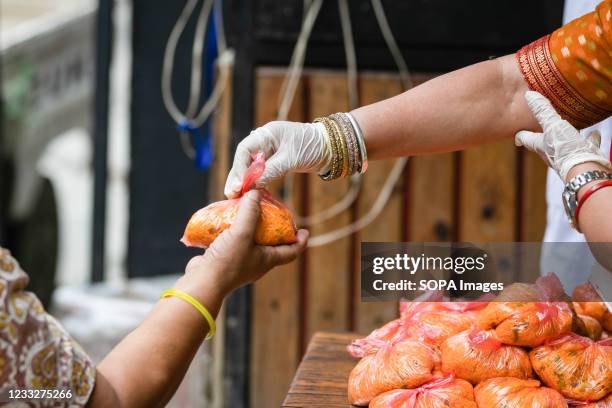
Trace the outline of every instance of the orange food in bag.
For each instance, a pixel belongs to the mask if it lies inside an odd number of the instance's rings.
[[[530,352],[530,358],[535,371],[543,382],[548,386],[555,389],[568,398],[583,401],[596,401],[608,395],[612,390],[612,340],[604,340],[596,342],[572,333],[546,343]]]
[[[482,382],[474,388],[475,398],[479,408],[567,408],[568,405],[563,396],[553,389],[541,386],[539,381],[531,379],[525,380],[508,377],[502,378],[493,378]]]
[[[612,331],[612,313],[609,311],[599,295],[589,282],[576,287],[572,293],[572,297],[574,302],[574,306],[578,314],[588,315],[599,321],[604,329],[608,331]]]
[[[489,303],[479,316],[477,326],[484,330],[494,329],[498,338],[502,343],[517,346],[535,347],[543,344],[546,340],[570,332],[574,324],[574,314],[567,301],[560,282],[553,274],[540,278],[533,285],[520,283],[514,284],[505,289],[496,300]],[[584,330],[582,322],[577,319],[579,323]]]
[[[238,212],[240,198],[236,199],[226,200],[213,203],[193,214],[186,227],[182,241],[186,246],[206,248],[225,230],[229,228],[234,221]],[[296,242],[296,227],[291,212],[281,203],[272,197],[269,192],[263,189],[263,195],[260,203],[261,213],[259,222],[256,229],[255,238],[255,243],[259,245],[274,245],[291,244]],[[264,154],[260,152],[253,157],[253,161],[245,175],[242,190],[242,195],[249,191],[265,171],[265,161]]]
[[[452,375],[448,377],[437,379],[425,384],[418,388],[414,389],[398,389],[386,392],[373,399],[369,404],[369,408],[446,408],[450,407],[455,408],[478,408],[474,399],[473,388],[471,384],[461,379],[454,379]]]
[[[400,309],[401,317],[390,322],[372,332],[365,338],[354,340],[347,348],[350,354],[355,357],[362,357],[366,354],[371,340],[397,341],[407,339],[419,340],[428,344],[438,346],[448,338],[472,327],[474,322],[472,312],[485,305],[469,307],[449,302],[400,302]]]
[[[497,377],[504,377],[531,378],[532,370],[527,352],[519,347],[503,344],[497,339],[494,331],[483,331],[475,329],[471,329],[449,338],[441,346],[442,372],[453,374],[458,378],[466,380],[473,384],[477,384],[486,379]]]
[[[439,352],[432,347],[412,340],[405,340],[397,342],[389,342],[379,341],[379,347],[370,349],[368,354],[363,357],[351,371],[348,382],[348,398],[350,403],[356,405],[366,405],[375,397],[384,392],[400,388],[415,388],[433,379],[433,372],[439,364]]]
[[[590,316],[584,315],[577,315],[583,322],[585,327],[586,333],[590,339],[596,341],[600,339],[602,334],[602,329],[601,325],[597,320]]]

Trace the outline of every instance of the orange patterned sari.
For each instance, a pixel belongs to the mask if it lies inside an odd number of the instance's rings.
[[[522,73],[530,88],[547,96],[561,115],[576,127],[585,128],[609,117],[612,113],[612,0],[600,2],[595,11],[572,21],[554,32],[522,48],[516,55]]]

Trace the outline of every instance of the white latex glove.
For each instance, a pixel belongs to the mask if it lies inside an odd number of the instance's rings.
[[[244,175],[252,160],[251,155],[259,151],[263,151],[267,160],[265,171],[258,183],[258,187],[262,187],[272,180],[279,178],[290,172],[316,172],[323,174],[329,170],[332,155],[328,136],[324,126],[320,123],[303,123],[283,121],[274,121],[252,131],[237,147],[232,168],[227,179],[224,192],[228,198],[234,198],[240,193]]]
[[[557,172],[564,182],[568,182],[567,177],[570,170],[576,165],[587,162],[596,162],[610,169],[610,163],[600,149],[601,137],[598,131],[593,132],[585,139],[580,134],[570,123],[560,117],[548,99],[537,92],[527,91],[525,95],[528,105],[543,129],[543,133],[536,133],[528,131],[519,131],[515,137],[515,145],[523,146],[539,154],[546,163]]]

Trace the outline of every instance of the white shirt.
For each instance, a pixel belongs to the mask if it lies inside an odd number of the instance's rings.
[[[569,294],[575,286],[586,281],[594,264],[594,258],[586,245],[578,245],[574,246],[564,245],[544,244],[540,264],[542,275],[553,271],[559,276]],[[546,194],[547,206],[547,224],[544,237],[544,242],[585,242],[585,237],[571,227],[566,217],[561,196],[565,185],[555,171],[549,168],[547,176],[547,190]],[[601,0],[565,0],[563,24],[576,18],[593,11]],[[581,134],[585,137],[592,131],[596,129],[600,131],[602,138],[602,144],[601,148],[608,156],[611,148],[612,124],[612,119],[609,118],[589,128],[582,130]]]

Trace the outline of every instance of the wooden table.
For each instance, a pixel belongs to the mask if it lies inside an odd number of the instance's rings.
[[[347,384],[349,373],[356,364],[358,360],[350,356],[345,349],[352,339],[363,337],[354,333],[335,333],[317,332],[313,337],[295,375],[282,407],[351,407],[347,399]]]

